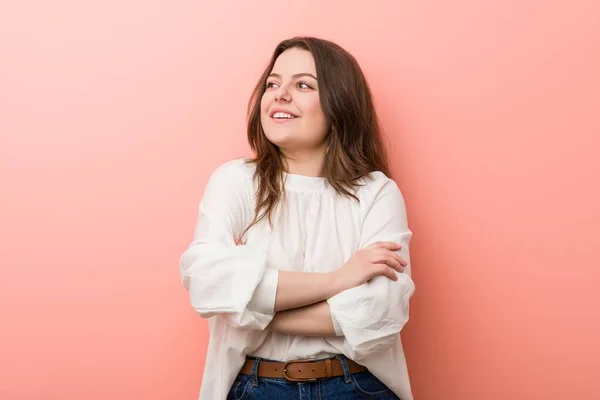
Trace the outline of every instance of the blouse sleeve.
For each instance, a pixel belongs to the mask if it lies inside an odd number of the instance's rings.
[[[239,160],[225,164],[216,169],[210,178],[199,206],[198,218],[192,242],[180,258],[180,271],[183,285],[188,290],[192,307],[204,318],[221,315],[233,326],[260,330],[264,330],[273,318],[278,276],[278,270],[266,268],[266,254],[263,248],[246,245],[236,245],[236,239],[243,231],[247,223],[251,220],[253,191],[251,175],[240,169]]]
[[[399,335],[409,316],[409,300],[416,289],[410,275],[410,262],[408,245],[412,235],[408,227],[404,199],[398,187],[394,181],[385,177],[384,183],[380,185],[363,220],[359,247],[363,248],[378,241],[390,241],[402,245],[401,251],[396,252],[408,262],[403,273],[396,273],[398,280],[394,281],[379,275],[363,285],[342,292],[328,300],[334,327],[338,336],[344,336],[344,346],[348,354],[357,361],[375,352],[389,348],[399,339]]]

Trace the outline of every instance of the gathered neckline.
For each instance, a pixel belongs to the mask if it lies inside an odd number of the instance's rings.
[[[295,174],[291,174],[284,171],[283,173],[283,177],[285,184],[286,189],[298,191],[325,191],[329,186],[327,178],[323,177],[317,177]]]

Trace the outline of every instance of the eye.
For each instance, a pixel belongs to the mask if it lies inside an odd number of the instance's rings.
[[[267,82],[266,87],[267,88],[271,88],[275,86],[276,85],[278,85],[274,82]]]
[[[307,83],[303,81],[299,81],[298,84],[298,86],[302,89],[312,89],[312,86],[311,86]]]

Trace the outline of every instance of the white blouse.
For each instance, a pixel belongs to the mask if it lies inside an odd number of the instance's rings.
[[[326,357],[337,354],[342,354],[365,366],[403,400],[412,400],[406,362],[400,338],[400,331],[408,319],[410,298],[416,289],[410,277],[409,241],[413,233],[408,229],[404,199],[396,183],[380,172],[373,172],[354,193],[360,201],[336,194],[325,178],[284,174],[286,198],[276,210],[273,229],[269,225],[266,218],[249,230],[242,245],[235,241],[254,217],[256,184],[253,178],[254,166],[240,158],[220,165],[210,178],[199,206],[199,214],[193,240],[181,257],[180,267],[183,284],[188,289],[192,306],[202,317],[209,318],[210,338],[199,400],[225,399],[247,355],[283,361]],[[397,273],[398,281],[393,281],[386,277],[376,277],[369,282],[338,294],[328,300],[332,319],[337,336],[324,338],[288,335],[264,330],[273,318],[279,270],[318,272],[328,272],[340,268],[356,251],[378,241],[391,241],[403,245],[399,253],[408,263],[404,273]]]

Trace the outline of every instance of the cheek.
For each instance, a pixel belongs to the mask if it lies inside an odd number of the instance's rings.
[[[264,94],[261,99],[260,104],[260,106],[261,114],[266,113],[267,110],[271,101],[268,94]]]
[[[265,129],[265,125],[269,118],[267,115],[271,102],[271,100],[268,95],[264,95],[261,99],[260,106],[260,119],[263,126],[263,129]]]
[[[315,100],[305,104],[303,110],[304,110],[304,114],[309,116],[310,124],[315,128],[321,128],[325,129],[327,125],[326,119],[320,104],[319,99]]]

